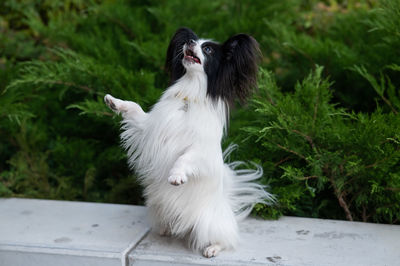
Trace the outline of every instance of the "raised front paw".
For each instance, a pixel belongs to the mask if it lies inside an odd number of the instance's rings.
[[[116,99],[112,96],[108,94],[106,96],[105,94],[104,100],[108,107],[114,111],[118,112],[119,111],[116,105],[115,100],[118,100]]]
[[[187,176],[185,174],[181,173],[174,173],[169,176],[168,181],[169,183],[176,186],[181,185],[187,182]]]
[[[136,103],[131,101],[127,101],[115,98],[108,94],[104,97],[104,100],[108,107],[118,114],[121,113],[123,117],[132,116],[137,117],[135,118],[140,118],[140,115],[144,115],[145,114],[141,107]]]

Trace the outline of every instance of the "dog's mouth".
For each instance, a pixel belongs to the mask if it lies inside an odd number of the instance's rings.
[[[193,52],[190,48],[186,48],[188,49],[185,49],[184,55],[184,59],[192,63],[194,63],[201,64],[201,62],[199,58],[195,55],[194,50]]]

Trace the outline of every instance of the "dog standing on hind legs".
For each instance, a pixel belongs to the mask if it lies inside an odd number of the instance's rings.
[[[238,221],[246,217],[257,202],[268,203],[273,202],[273,196],[264,190],[264,187],[252,181],[262,176],[261,166],[255,170],[245,169],[235,170],[243,162],[224,163],[224,160],[234,148],[233,144],[223,153],[221,146],[221,141],[227,126],[229,115],[229,108],[235,100],[245,101],[256,84],[257,61],[260,54],[257,42],[251,36],[244,34],[235,35],[221,44],[209,40],[199,39],[193,31],[187,28],[182,28],[177,30],[170,43],[167,51],[166,68],[170,72],[171,83],[157,103],[146,114],[137,103],[117,99],[109,95],[105,95],[105,102],[114,111],[123,115],[121,139],[128,154],[128,164],[135,170],[144,186],[144,194],[152,221],[162,234],[169,234],[176,237],[188,238],[190,247],[197,250],[202,250],[205,257],[214,257],[222,250],[236,247],[238,241]]]

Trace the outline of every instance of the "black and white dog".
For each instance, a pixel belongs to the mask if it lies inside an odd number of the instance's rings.
[[[256,85],[257,61],[260,54],[257,41],[249,35],[241,34],[232,37],[222,44],[203,39],[199,39],[193,31],[187,28],[181,28],[174,35],[168,47],[166,65],[171,77],[171,85],[148,113],[144,112],[140,106],[134,102],[117,99],[109,95],[105,95],[105,102],[114,111],[123,115],[123,121],[121,138],[128,153],[130,166],[137,172],[145,189],[146,204],[150,212],[155,227],[159,228],[161,234],[188,238],[191,248],[203,250],[203,255],[207,257],[216,256],[222,249],[235,247],[238,241],[238,221],[246,217],[257,202],[269,203],[274,199],[262,186],[251,181],[262,176],[262,169],[252,170],[234,170],[243,162],[223,163],[226,158],[235,146],[230,146],[224,153],[221,148],[221,141],[227,125],[229,107],[235,99],[244,101]]]

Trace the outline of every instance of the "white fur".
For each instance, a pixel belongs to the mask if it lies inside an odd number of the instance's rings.
[[[236,247],[238,240],[238,228],[237,221],[246,217],[256,202],[269,202],[273,198],[261,185],[249,182],[262,176],[262,170],[259,166],[256,170],[235,170],[242,162],[225,164],[224,160],[235,147],[231,146],[223,153],[221,147],[221,142],[226,124],[227,107],[222,100],[214,101],[207,96],[207,77],[201,65],[183,61],[186,71],[185,75],[165,91],[161,98],[147,114],[135,103],[117,99],[109,95],[104,96],[106,103],[117,112],[122,112],[123,122],[121,137],[129,158],[128,163],[138,174],[145,188],[146,203],[155,226],[164,234],[188,238],[190,246],[195,249],[204,249],[203,254],[207,257],[216,256],[221,249]],[[205,59],[197,44],[195,50],[202,63]]]

